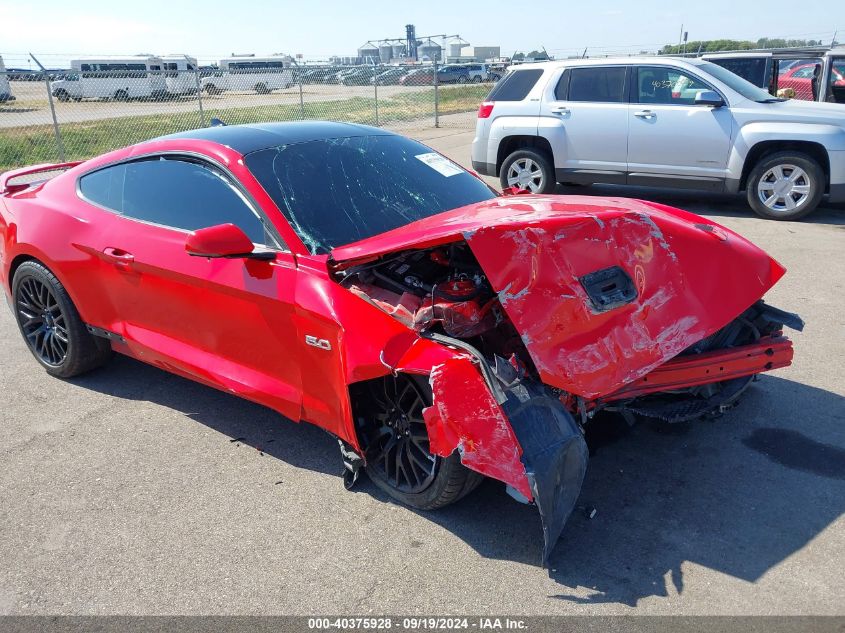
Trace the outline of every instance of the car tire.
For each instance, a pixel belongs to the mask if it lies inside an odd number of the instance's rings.
[[[457,83],[464,84],[468,83],[470,78],[466,75],[460,75],[457,79]]]
[[[258,83],[254,88],[254,89],[257,94],[261,94],[263,95],[268,94],[271,92],[269,88],[263,83]]]
[[[502,189],[515,186],[528,190],[532,193],[543,194],[553,193],[556,187],[555,172],[552,164],[545,154],[532,149],[520,149],[510,154],[503,163],[500,172],[500,182]],[[522,174],[517,175],[516,170],[521,170]],[[511,182],[515,178],[521,178],[515,182]],[[532,176],[535,172],[539,176]],[[527,170],[527,174],[523,173]]]
[[[387,451],[387,464],[385,468],[385,455],[370,443],[365,469],[372,482],[391,497],[408,506],[422,510],[430,510],[446,506],[457,501],[475,489],[484,480],[483,476],[466,468],[460,461],[460,454],[456,451],[446,458],[427,453],[428,437],[421,411],[431,405],[431,388],[423,377],[399,374],[385,379],[392,381],[385,389],[385,394],[395,387],[394,393],[410,393],[410,398],[396,398],[401,402],[413,401],[404,413],[407,419],[405,424],[414,439],[401,440],[402,434],[400,429],[397,442],[404,441],[408,451],[414,451],[418,457],[432,462],[431,471],[423,481],[423,485],[413,486],[402,485],[402,477],[397,469],[395,477],[391,475],[390,460],[391,452]],[[396,432],[399,421],[389,427],[382,426],[375,431],[383,438],[385,433]],[[381,407],[380,417],[389,419],[397,410],[388,411],[387,407]],[[401,459],[402,445],[398,445],[391,453],[397,459]],[[409,457],[407,464],[411,464]]]
[[[88,331],[71,299],[61,282],[43,264],[33,261],[26,261],[19,266],[15,272],[12,285],[12,292],[15,318],[22,336],[34,357],[50,375],[62,378],[70,378],[102,366],[111,358],[112,350],[108,340],[94,336]]]
[[[473,83],[481,83],[482,81],[482,77],[479,75],[477,75],[472,78]]]
[[[126,90],[120,89],[115,92],[114,97],[114,101],[128,101],[129,95]]]
[[[809,214],[817,207],[824,193],[825,177],[822,168],[812,157],[798,152],[784,151],[771,154],[765,157],[756,164],[749,175],[746,186],[746,194],[748,203],[757,215],[768,219],[779,220],[796,220]]]
[[[61,102],[67,102],[70,100],[70,96],[68,92],[63,89],[59,89],[55,94],[56,98]]]
[[[222,90],[213,84],[207,84],[205,87],[206,93],[211,96],[215,96],[221,94]]]

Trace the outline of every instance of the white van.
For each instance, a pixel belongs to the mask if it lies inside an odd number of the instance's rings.
[[[71,72],[64,79],[51,82],[51,90],[54,96],[61,101],[78,100],[85,98],[111,99],[122,101],[134,98],[162,98],[168,95],[162,59],[156,56],[131,56],[129,57],[95,57],[75,59],[71,61]]]
[[[196,77],[197,59],[186,55],[163,55],[161,59],[165,77],[166,90],[169,95],[178,96],[188,94],[195,94],[197,90],[197,81]]]
[[[276,89],[283,89],[291,87],[294,83],[290,57],[284,56],[259,57],[245,56],[238,56],[219,60],[219,71],[210,77],[202,78],[202,89],[212,96],[228,90],[253,91],[259,94],[267,94]]]
[[[16,100],[12,94],[10,85],[2,57],[0,57],[0,103]]]

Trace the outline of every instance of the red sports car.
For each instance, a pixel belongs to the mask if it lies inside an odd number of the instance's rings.
[[[790,88],[795,90],[795,99],[815,101],[812,83],[817,63],[799,63],[789,68],[778,76],[777,89]],[[835,62],[830,69],[830,86],[845,87],[845,65]],[[821,60],[818,61],[819,67],[821,69]],[[817,89],[822,88],[818,85]]]
[[[734,403],[756,374],[791,364],[793,349],[782,327],[802,328],[799,317],[765,305],[760,298],[786,272],[776,261],[734,232],[695,215],[659,204],[616,198],[499,194],[471,173],[419,143],[383,130],[342,123],[307,122],[213,127],[158,138],[79,163],[35,166],[0,176],[0,269],[6,296],[32,354],[51,376],[68,377],[102,366],[115,351],[267,406],[290,419],[319,425],[338,438],[350,487],[363,467],[375,484],[402,502],[424,510],[446,505],[469,493],[484,476],[500,480],[517,500],[536,504],[543,520],[547,557],[577,499],[589,457],[583,431],[600,410],[675,422],[720,411]]]

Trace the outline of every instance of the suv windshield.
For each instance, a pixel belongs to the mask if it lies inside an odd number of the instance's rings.
[[[774,97],[765,90],[756,86],[750,82],[717,64],[705,61],[695,61],[689,60],[693,63],[701,70],[711,75],[747,99],[760,103],[769,102],[780,101],[782,100]]]
[[[245,156],[246,165],[271,197],[312,254],[328,253],[332,248],[367,238],[442,212],[495,197],[495,192],[477,178],[446,158],[417,142],[394,134],[327,139],[285,145],[256,151]]]

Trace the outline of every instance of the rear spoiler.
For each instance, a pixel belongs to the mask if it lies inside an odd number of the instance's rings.
[[[78,165],[84,161],[73,161],[75,162],[56,163],[54,164],[48,163],[31,166],[8,171],[0,174],[0,195],[11,194],[26,189],[32,184],[32,180],[20,183],[10,183],[11,180],[44,172],[61,171],[69,169]]]

